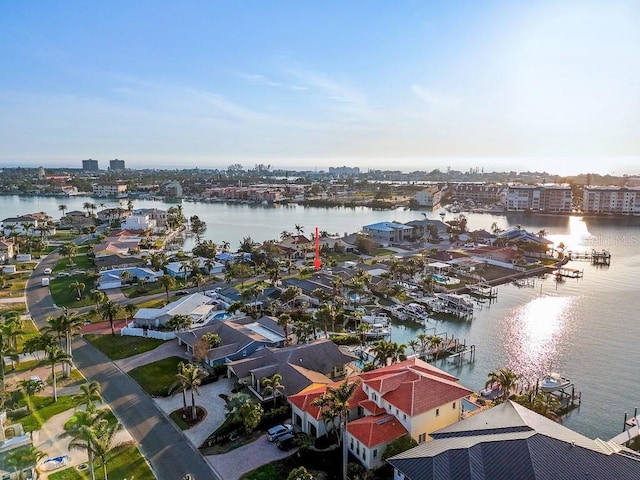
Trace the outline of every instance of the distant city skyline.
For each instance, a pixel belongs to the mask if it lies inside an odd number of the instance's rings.
[[[104,170],[111,159],[125,159],[127,168],[223,168],[237,162],[246,168],[261,163],[284,169],[309,170],[345,165],[365,169],[417,170],[482,168],[486,171],[546,171],[563,175],[587,173],[640,175],[640,3],[632,0],[544,2],[474,1],[430,2],[339,2],[247,1],[242,3],[209,1],[81,3],[63,0],[54,4],[2,1],[0,64],[0,166],[81,167],[82,159],[97,159]]]

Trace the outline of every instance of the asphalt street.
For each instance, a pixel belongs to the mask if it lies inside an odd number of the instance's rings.
[[[175,425],[157,406],[141,387],[98,350],[83,339],[79,338],[73,342],[74,363],[88,380],[96,380],[101,384],[103,396],[110,406],[119,420],[139,444],[142,452],[150,464],[158,480],[179,480],[189,473],[193,480],[221,479],[220,475],[209,465]],[[29,312],[37,326],[41,329],[46,324],[46,317],[59,315],[62,311],[55,306],[47,288],[40,286],[44,268],[52,268],[61,257],[55,251],[40,262],[27,282],[26,297]],[[85,238],[77,240],[79,244]]]

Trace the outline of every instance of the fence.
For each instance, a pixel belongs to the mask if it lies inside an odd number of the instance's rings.
[[[120,330],[121,336],[133,336],[151,338],[165,340],[170,340],[176,338],[175,332],[166,332],[154,330],[130,327],[125,327]]]

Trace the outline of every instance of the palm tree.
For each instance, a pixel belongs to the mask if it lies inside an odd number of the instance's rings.
[[[167,321],[166,326],[171,329],[179,331],[190,327],[193,321],[190,315],[184,314],[178,314],[173,316]]]
[[[67,205],[63,204],[61,204],[58,206],[58,210],[62,212],[62,216],[64,216],[64,212],[69,209],[68,208]]]
[[[93,289],[95,290],[91,290],[89,294],[89,298],[94,302],[96,306],[96,310],[98,309],[100,304],[107,299],[107,295],[101,290]]]
[[[47,454],[32,445],[27,446],[15,449],[6,454],[4,461],[8,467],[13,467],[15,472],[20,472],[30,467],[34,467],[40,459],[44,458]],[[16,478],[25,478],[19,474]]]
[[[86,287],[85,283],[79,281],[75,281],[69,284],[69,288],[76,291],[78,300],[79,299],[81,299],[83,293]]]
[[[159,282],[163,287],[165,291],[167,302],[169,299],[169,291],[175,286],[176,282],[174,278],[170,275],[162,275],[164,276],[160,277]]]
[[[95,432],[93,429],[96,424],[105,418],[109,411],[106,409],[89,409],[85,410],[76,410],[75,415],[76,421],[67,429],[62,433],[61,437],[68,437],[72,439],[68,447],[70,451],[75,449],[79,450],[86,451],[88,456],[88,463],[91,480],[95,480],[94,461],[94,448]]]
[[[124,308],[127,314],[127,319],[132,319],[138,308],[135,304],[129,303],[124,306]]]
[[[225,417],[231,417],[236,414],[236,413],[243,404],[252,400],[249,394],[242,392],[238,392],[227,397],[225,401]]]
[[[73,399],[79,401],[79,405],[85,405],[87,410],[95,409],[94,402],[102,403],[104,401],[101,393],[101,389],[100,384],[96,381],[91,381],[80,386],[81,393],[74,395]]]
[[[72,266],[73,265],[72,258],[76,256],[77,251],[77,247],[74,243],[70,242],[67,242],[62,245],[60,251],[63,256],[68,258],[68,266]]]
[[[282,375],[278,373],[274,373],[271,377],[264,377],[261,382],[263,388],[263,392],[264,396],[269,396],[267,395],[273,394],[274,404],[274,408],[277,401],[277,397],[283,393],[286,387],[282,383]]]
[[[92,448],[96,456],[100,459],[102,463],[104,480],[108,480],[107,465],[107,455],[116,448],[124,445],[124,443],[114,443],[116,434],[122,429],[122,425],[118,422],[112,422],[106,419],[101,419],[92,427],[93,435],[92,444]]]
[[[79,333],[80,328],[84,322],[82,318],[75,312],[70,312],[67,308],[63,308],[63,313],[57,317],[50,317],[46,320],[48,325],[43,332],[48,333],[55,333],[59,340],[61,346],[64,346],[64,350],[71,360],[73,359],[72,348],[72,343],[73,337]],[[63,364],[63,373],[65,377],[69,375],[70,369],[67,364]]]
[[[122,309],[122,307],[116,303],[111,300],[108,300],[99,306],[98,311],[104,320],[109,320],[112,334],[112,336],[115,336],[114,321],[119,314]]]
[[[507,400],[511,394],[511,390],[515,387],[520,377],[518,374],[507,368],[501,368],[497,371],[492,371],[488,373],[488,379],[485,385],[486,388],[490,385],[498,385],[502,391],[502,399]]]
[[[186,388],[191,390],[192,416],[192,420],[197,419],[197,412],[195,400],[195,395],[199,393],[199,388],[203,379],[207,374],[198,367],[196,365],[188,364],[182,371],[177,374],[178,381],[184,381]]]
[[[187,412],[187,403],[186,396],[187,384],[186,380],[187,376],[187,366],[181,361],[178,365],[178,374],[176,374],[176,380],[170,387],[168,393],[170,395],[172,395],[179,391],[182,393],[183,403],[183,412]]]
[[[120,277],[121,284],[124,286],[126,286],[132,277],[131,273],[127,270],[123,270],[120,274],[119,279]]]
[[[407,346],[410,348],[411,348],[413,354],[416,355],[418,350],[419,343],[417,339],[412,339],[407,342]]]
[[[53,390],[53,394],[54,403],[57,402],[58,397],[57,394],[57,380],[55,370],[55,366],[58,364],[64,364],[71,365],[71,359],[64,350],[57,345],[52,345],[45,353],[47,362],[51,365],[52,381]]]
[[[295,224],[294,228],[296,231],[297,235],[302,235],[303,232],[304,234],[304,226],[297,224]]]
[[[32,411],[31,402],[32,397],[37,393],[45,388],[45,384],[41,380],[37,379],[23,379],[18,382],[19,389],[23,391],[24,393],[28,411],[30,412]]]

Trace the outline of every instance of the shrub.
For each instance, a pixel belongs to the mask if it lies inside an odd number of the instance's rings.
[[[331,338],[334,343],[338,345],[359,345],[361,342],[360,338],[356,335],[343,334],[345,335],[338,335]]]

